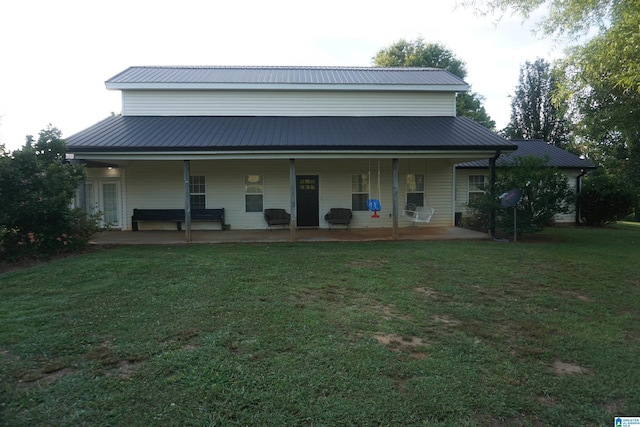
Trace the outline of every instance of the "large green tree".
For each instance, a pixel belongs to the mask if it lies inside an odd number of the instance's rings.
[[[88,218],[79,210],[70,206],[76,190],[84,178],[84,167],[70,164],[65,161],[66,145],[58,129],[50,126],[41,132],[37,141],[29,136],[23,148],[9,153],[3,147],[0,156],[0,258],[19,258],[25,256],[38,256],[81,249],[86,244],[90,236],[96,231],[95,220]]]
[[[511,114],[510,121],[502,132],[505,137],[517,139],[538,139],[546,141],[558,147],[572,151],[569,131],[564,116],[566,109],[554,95],[557,88],[557,79],[550,63],[543,59],[539,58],[532,62],[527,61],[521,68],[518,85],[511,99]]]
[[[474,8],[481,14],[500,12],[504,13],[515,12],[528,19],[538,8],[544,8],[548,11],[540,26],[542,32],[548,36],[568,36],[578,41],[587,37],[587,43],[579,43],[573,53],[573,61],[580,64],[584,71],[594,77],[605,73],[612,86],[633,90],[640,91],[640,13],[640,0],[463,0],[461,4]]]
[[[445,69],[462,79],[466,78],[467,72],[465,63],[454,55],[454,53],[443,45],[438,43],[426,43],[422,38],[418,38],[414,41],[409,41],[402,39],[379,51],[372,59],[373,65],[381,67],[433,67]],[[457,115],[467,117],[492,130],[495,128],[495,122],[490,117],[482,104],[483,96],[470,91],[458,95],[456,102]]]
[[[556,37],[564,35],[573,38],[574,46],[567,51],[567,56],[563,62],[563,79],[559,96],[564,98],[572,108],[571,115],[574,121],[576,137],[581,145],[587,147],[587,154],[610,174],[622,176],[631,183],[633,188],[640,190],[640,0],[464,0],[463,4],[474,7],[481,12],[514,11],[528,18],[534,10],[543,6],[548,12],[540,27],[545,35]],[[640,193],[636,197],[636,218],[640,220]]]

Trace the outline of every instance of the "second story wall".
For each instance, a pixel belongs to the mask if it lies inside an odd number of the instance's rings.
[[[318,91],[202,90],[122,90],[123,115],[128,116],[455,116],[455,92],[414,92]]]

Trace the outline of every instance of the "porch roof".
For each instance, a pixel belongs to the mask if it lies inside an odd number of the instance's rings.
[[[595,165],[587,160],[546,142],[542,140],[528,140],[514,139],[510,141],[518,146],[517,152],[513,153],[506,153],[498,158],[496,162],[496,166],[508,166],[513,165],[514,160],[520,157],[531,156],[542,158],[548,158],[548,166],[565,169],[596,169]],[[456,168],[466,169],[489,168],[489,161],[485,159],[457,164]]]
[[[396,152],[420,150],[425,151],[512,151],[518,149],[516,145],[465,117],[284,117],[168,116],[119,116],[108,118],[66,139],[70,153],[116,153],[235,152],[271,153],[284,152],[319,151],[352,152],[391,151]]]

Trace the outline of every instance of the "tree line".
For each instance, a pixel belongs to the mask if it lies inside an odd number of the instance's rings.
[[[521,66],[518,83],[511,96],[511,116],[505,128],[496,130],[504,137],[514,139],[540,139],[587,159],[598,166],[598,170],[589,174],[585,181],[585,191],[592,191],[583,203],[591,203],[600,210],[608,210],[597,215],[600,224],[619,219],[632,212],[636,221],[640,221],[640,12],[640,0],[464,0],[461,5],[474,8],[479,16],[495,13],[517,13],[528,19],[539,7],[545,7],[548,12],[540,25],[543,34],[549,37],[564,37],[573,43],[561,60],[551,63],[541,58],[532,59]],[[425,42],[421,37],[414,41],[401,40],[379,51],[372,59],[374,66],[415,66],[444,68],[464,79],[466,75],[465,63],[442,44]],[[471,118],[494,131],[495,124],[482,105],[483,96],[471,91],[458,99],[457,114]],[[616,203],[611,206],[612,196]]]

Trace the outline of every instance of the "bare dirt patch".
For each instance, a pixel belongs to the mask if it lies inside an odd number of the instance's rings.
[[[418,337],[409,337],[392,334],[374,334],[373,337],[379,344],[392,351],[396,351],[409,354],[413,359],[422,359],[427,357],[427,354],[421,351],[421,349],[429,345],[422,339]]]
[[[139,362],[134,362],[127,360],[121,360],[109,370],[105,372],[105,376],[116,377],[123,379],[129,379],[135,372],[139,367],[141,363]]]
[[[432,300],[442,302],[446,302],[451,300],[450,296],[434,290],[426,286],[421,287],[417,287],[413,289],[415,293],[422,297]]]
[[[589,369],[576,364],[568,363],[557,360],[553,362],[552,368],[555,374],[560,376],[569,375],[586,375],[592,373]]]
[[[59,379],[64,377],[73,373],[72,369],[64,367],[60,367],[59,369],[51,370],[54,368],[48,367],[42,368],[44,369],[26,372],[19,381],[19,386],[24,388],[37,387],[46,387],[52,384]]]
[[[433,318],[432,319],[435,323],[439,323],[446,326],[455,326],[460,324],[460,321],[454,319],[449,316],[445,315],[435,315],[431,317]]]

